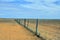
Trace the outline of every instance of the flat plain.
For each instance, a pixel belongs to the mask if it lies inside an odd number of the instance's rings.
[[[14,19],[8,19],[4,18],[6,19],[0,19],[0,40],[41,40],[41,39],[37,37],[32,33],[30,32],[22,26],[17,23]]]
[[[39,19],[38,22],[38,35],[39,35],[45,39],[48,40],[60,40],[60,19]],[[29,24],[27,21],[28,27],[29,28],[33,31],[36,32],[36,20],[34,19],[29,19]]]

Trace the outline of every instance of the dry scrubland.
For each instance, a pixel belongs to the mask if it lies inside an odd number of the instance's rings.
[[[40,40],[40,38],[38,38],[33,34],[26,29],[22,26],[18,24],[18,23],[13,20],[15,19],[0,19],[0,40]],[[60,20],[51,20],[45,19],[41,19],[37,22],[39,22],[38,27],[38,34],[40,34],[40,36],[47,40],[60,40],[60,30],[59,32],[60,28]],[[25,23],[29,25],[26,25],[26,26],[35,32],[36,30],[36,23],[35,25],[36,22],[35,21],[37,20],[29,19],[29,23],[27,22]],[[21,23],[24,24],[24,20],[22,20]]]
[[[14,19],[0,19],[0,40],[40,40],[40,38],[38,38],[33,34],[26,29],[22,26],[15,22]]]
[[[38,34],[42,37],[47,40],[60,40],[60,20],[56,20],[55,18],[55,20],[51,19],[50,20],[46,19],[41,19],[39,20],[38,29]],[[28,24],[28,27],[29,28],[35,32],[36,30],[36,23],[35,25],[36,21],[35,23],[36,20],[31,19],[30,18],[29,23],[28,22],[25,24]]]

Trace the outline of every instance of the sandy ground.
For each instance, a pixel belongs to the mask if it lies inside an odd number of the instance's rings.
[[[40,38],[38,38],[33,34],[26,29],[22,26],[17,23],[13,20],[8,19],[10,20],[3,19],[5,20],[1,19],[0,20],[0,40],[40,40]]]

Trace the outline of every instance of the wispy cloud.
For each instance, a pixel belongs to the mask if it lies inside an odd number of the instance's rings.
[[[3,3],[1,4],[0,2],[0,14],[5,14],[4,16],[2,15],[0,17],[8,17],[11,18],[9,17],[18,18],[60,18],[60,6],[58,5],[54,5],[57,4],[53,2],[57,2],[55,1],[57,0],[9,0],[11,1],[7,0],[6,0],[8,3],[9,4],[5,3]],[[57,1],[58,4],[60,3],[58,3]],[[3,0],[3,1],[4,1],[4,0]]]
[[[22,6],[30,8],[41,9],[41,6],[43,10],[43,8],[47,9],[47,8],[51,9],[55,9],[60,8],[60,6],[54,4],[56,3],[53,3],[57,1],[55,0],[34,0],[30,2],[33,2],[33,4],[28,5],[30,4],[26,5],[22,5]],[[28,1],[29,1],[30,0],[28,0]]]

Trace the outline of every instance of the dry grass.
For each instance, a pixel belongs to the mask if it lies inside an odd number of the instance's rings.
[[[43,22],[42,26],[40,23],[38,26],[38,33],[40,33],[40,37],[41,36],[47,40],[60,40],[60,30],[59,32],[60,28],[59,30],[60,27],[57,27],[60,25],[57,25],[59,23],[55,23],[57,24],[54,23],[53,22],[51,26],[51,23],[47,22],[49,23],[45,24]],[[34,21],[34,23],[32,22],[28,23],[30,24],[26,23],[28,24],[28,28],[29,28],[35,32],[36,32],[36,25]],[[53,24],[54,24],[55,24],[54,26]]]

